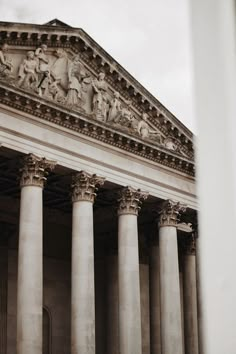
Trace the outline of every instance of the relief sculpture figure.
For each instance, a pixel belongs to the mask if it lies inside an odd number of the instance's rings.
[[[18,79],[19,77],[18,84],[19,86],[26,89],[34,88],[35,89],[37,85],[38,79],[38,62],[33,51],[28,51],[27,53],[26,60],[25,58],[19,68]]]
[[[131,107],[132,103],[129,99],[126,103],[126,106],[122,107],[120,116],[115,119],[115,122],[121,124],[121,125],[129,127],[130,126],[133,119],[133,114],[131,110]]]
[[[37,58],[38,62],[38,91],[39,95],[47,95],[48,93],[48,88],[50,84],[52,81],[50,73],[49,62],[49,61],[48,57],[46,53],[47,49],[47,45],[42,43],[41,47],[37,48],[35,51],[35,57]]]
[[[150,137],[151,138],[157,138],[161,143],[161,137],[160,133],[155,130],[150,129],[150,127],[147,122],[148,118],[148,114],[146,113],[142,113],[142,118],[139,122],[137,127],[137,131],[141,138],[146,139]]]
[[[107,118],[107,92],[108,88],[106,83],[104,79],[105,79],[105,74],[101,72],[100,74],[99,72],[98,78],[93,81],[92,85],[94,94],[93,99],[93,115],[94,113],[96,119],[105,122]]]
[[[110,102],[110,106],[108,114],[108,118],[107,121],[109,122],[113,122],[117,120],[119,120],[121,113],[122,109],[121,107],[120,96],[119,92],[115,91],[114,93],[114,97]]]
[[[66,102],[69,106],[80,106],[81,104],[82,92],[82,82],[86,75],[85,69],[82,63],[81,63],[79,55],[75,55],[72,62],[69,64],[68,69],[68,90]]]
[[[1,49],[0,50],[0,77],[6,77],[10,76],[11,73],[13,69],[13,65],[11,61],[6,55],[6,54],[8,50],[8,46],[7,44],[3,44]]]
[[[56,81],[60,82],[60,85],[63,90],[67,90],[68,86],[68,71],[69,63],[70,63],[68,58],[67,53],[64,49],[60,48],[57,48],[53,54],[53,56],[57,58],[56,59],[52,65],[50,67],[50,74],[52,78]]]

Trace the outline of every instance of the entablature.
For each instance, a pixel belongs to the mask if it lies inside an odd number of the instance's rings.
[[[47,101],[42,98],[35,97],[29,93],[22,92],[6,84],[0,83],[0,102],[3,106],[10,107],[20,112],[24,112],[30,115],[55,124],[81,134],[131,153],[152,161],[169,168],[180,172],[192,177],[194,177],[194,165],[193,161],[173,151],[171,151],[162,146],[157,146],[151,143],[130,135],[123,131],[118,129],[114,129],[105,123],[92,120],[89,115],[83,112],[79,113],[72,112],[68,109]]]

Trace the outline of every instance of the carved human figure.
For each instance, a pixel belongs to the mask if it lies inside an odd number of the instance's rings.
[[[79,55],[75,55],[72,62],[69,64],[68,69],[68,88],[67,99],[66,101],[69,106],[77,106],[81,105],[82,90],[82,86],[81,85],[82,81],[86,76],[86,72],[84,67],[80,60],[80,56]]]
[[[8,50],[8,46],[7,44],[3,44],[1,49],[0,50],[0,77],[6,77],[10,76],[11,73],[13,69],[13,65],[10,59],[8,58],[6,54]]]
[[[133,119],[133,114],[131,110],[131,105],[132,103],[129,99],[126,103],[126,106],[122,107],[120,116],[115,119],[115,122],[121,124],[125,126],[130,126],[131,123]]]
[[[49,98],[53,99],[56,102],[63,103],[65,98],[63,94],[63,91],[60,85],[61,81],[61,79],[57,78],[59,79],[57,79],[49,84],[48,90]]]
[[[178,147],[175,142],[171,137],[167,137],[164,141],[163,143],[166,148],[170,150],[176,151]]]
[[[29,89],[33,87],[35,88],[38,81],[38,62],[33,51],[28,51],[26,57],[23,61],[19,68],[18,79],[19,77],[18,84],[19,86],[24,88]]]
[[[100,74],[99,72],[98,78],[93,81],[92,85],[94,93],[93,100],[93,112],[97,120],[104,121],[106,121],[107,115],[107,92],[108,88],[106,83],[104,79],[105,79],[105,74],[101,72]]]
[[[60,48],[59,48],[53,53],[56,58],[56,59],[50,68],[50,73],[54,80],[58,80],[59,79],[61,80],[60,83],[63,88],[67,88],[68,84],[68,71],[69,61],[67,55],[67,54],[64,49]]]
[[[119,92],[115,91],[114,93],[114,97],[112,99],[110,103],[110,106],[108,114],[108,121],[111,122],[112,122],[120,118],[122,108],[121,110],[121,107],[120,96]]]
[[[47,95],[48,93],[48,89],[49,85],[52,81],[50,73],[49,63],[49,59],[46,53],[47,49],[47,45],[42,43],[41,47],[37,48],[35,51],[35,55],[38,61],[38,91],[39,95]]]
[[[42,44],[41,47],[37,48],[35,51],[35,56],[37,57],[39,64],[38,63],[38,68],[40,73],[45,73],[43,72],[49,71],[49,61],[48,57],[46,53],[47,49],[47,45],[46,44]]]
[[[141,138],[146,139],[150,137],[151,138],[158,138],[158,139],[161,143],[161,137],[160,133],[155,130],[152,130],[148,124],[147,122],[148,118],[148,114],[144,112],[142,114],[142,118],[139,122],[137,127],[137,131]]]

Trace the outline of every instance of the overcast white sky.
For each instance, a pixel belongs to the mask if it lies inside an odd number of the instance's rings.
[[[191,130],[196,131],[193,115],[192,81],[190,48],[190,34],[188,10],[188,0],[96,0],[0,0],[0,21],[25,22],[43,24],[56,17],[74,27],[81,27],[156,97]]]

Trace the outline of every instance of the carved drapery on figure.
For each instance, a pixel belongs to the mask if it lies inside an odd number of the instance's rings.
[[[98,78],[93,81],[92,86],[94,91],[93,102],[93,113],[95,116],[97,120],[101,121],[106,122],[107,116],[107,107],[108,99],[107,95],[108,87],[105,81],[105,74],[101,72],[100,74],[99,72]]]
[[[72,62],[69,63],[68,68],[68,90],[66,102],[69,106],[74,107],[80,107],[82,103],[82,84],[83,80],[86,76],[86,72],[83,64],[81,63],[79,55],[75,55],[73,58]]]
[[[7,78],[11,75],[13,68],[12,59],[7,56],[8,46],[7,44],[3,44],[1,49],[0,50],[0,77],[4,77]]]
[[[95,199],[97,189],[104,184],[106,178],[98,176],[95,174],[90,174],[84,171],[79,171],[81,172],[78,172],[72,176],[72,202],[83,201],[89,201],[93,203]]]
[[[53,170],[57,162],[53,161],[47,160],[44,158],[39,157],[33,154],[29,154],[23,158],[23,166],[20,170],[21,175],[20,184],[21,187],[28,186],[38,186],[43,188],[46,180],[46,176],[47,176],[49,172]]]
[[[120,119],[119,118],[121,114],[121,107],[120,96],[119,92],[115,91],[114,93],[114,97],[112,98],[110,102],[110,106],[108,116],[108,122],[115,122]]]
[[[161,211],[159,213],[159,225],[160,227],[165,226],[177,226],[181,214],[186,211],[186,206],[178,202],[177,202],[170,200],[166,200],[162,205]]]
[[[140,208],[141,210],[141,205],[144,200],[148,198],[148,192],[143,192],[139,189],[135,189],[129,186],[128,186],[124,188],[123,188],[120,193],[120,198],[118,199],[119,205],[118,211],[118,215],[127,214],[129,214],[138,215]]]

